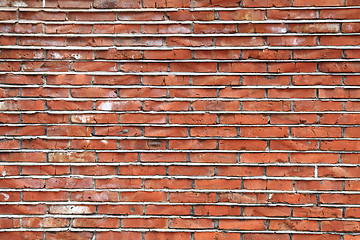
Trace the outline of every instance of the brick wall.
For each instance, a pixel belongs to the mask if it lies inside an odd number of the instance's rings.
[[[75,240],[142,239],[221,240],[360,240],[360,186],[359,182],[360,146],[360,61],[360,0],[13,0],[0,0],[0,98],[0,173],[0,239],[71,239]]]

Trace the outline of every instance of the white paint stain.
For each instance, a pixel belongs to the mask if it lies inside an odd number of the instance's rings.
[[[99,109],[102,110],[112,110],[113,103],[108,101],[106,102],[105,102],[99,105]]]
[[[75,59],[80,59],[81,57],[81,55],[79,54],[71,54],[71,56]]]
[[[271,192],[268,197],[268,199],[271,199],[273,195]]]
[[[62,58],[61,54],[55,52],[51,54],[54,59],[61,59]]]
[[[294,38],[292,42],[292,45],[296,46],[299,45],[298,39],[296,38]]]
[[[0,0],[0,6],[2,7],[7,6],[7,0]]]
[[[6,108],[6,103],[4,102],[0,102],[0,110],[5,110]]]
[[[89,207],[83,206],[54,206],[49,210],[53,213],[64,214],[78,214],[91,213]]]
[[[34,58],[39,59],[43,58],[42,54],[40,53],[35,52],[37,53],[34,54]]]
[[[76,115],[78,116],[72,116],[72,121],[75,122],[87,123],[90,122],[91,118],[90,116],[80,116]]]
[[[6,177],[6,173],[5,168],[2,173],[3,178],[5,175]]]
[[[106,140],[101,140],[102,143],[107,144],[108,144],[108,141]]]
[[[5,201],[9,200],[9,195],[4,193],[0,193],[4,198],[4,202]]]
[[[13,7],[27,7],[28,5],[22,1],[21,1],[17,0],[19,1],[14,1],[12,4]]]

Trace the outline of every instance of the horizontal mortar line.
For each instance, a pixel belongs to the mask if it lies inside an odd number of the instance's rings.
[[[136,76],[169,76],[173,75],[184,76],[301,76],[305,75],[310,76],[359,76],[360,72],[335,72],[292,72],[280,73],[272,72],[257,72],[253,73],[245,72],[173,72],[169,71],[157,72],[145,72],[131,71],[127,72],[119,71],[100,71],[96,72],[78,71],[59,72],[50,70],[48,71],[31,72],[13,71],[9,72],[5,71],[0,72],[0,75],[6,75],[10,74],[17,75],[82,75],[115,76],[129,76],[127,75]]]
[[[185,202],[109,202],[103,201],[99,202],[93,201],[95,202],[85,202],[87,201],[81,202],[74,201],[66,202],[30,202],[23,201],[19,202],[1,202],[0,205],[33,205],[45,204],[53,206],[59,205],[62,206],[62,205],[66,206],[81,205],[89,206],[96,205],[100,206],[103,205],[110,205],[114,206],[121,205],[146,205],[169,206],[176,206],[180,205],[189,206],[227,206],[250,207],[310,207],[321,207],[344,208],[358,208],[360,205],[338,204],[320,204],[316,203],[302,204],[270,203],[235,203],[222,202],[214,203],[209,202],[203,203],[195,202],[191,203]],[[41,215],[43,214],[33,214],[30,216],[43,216],[48,214]],[[15,217],[21,214],[11,214],[10,216]]]
[[[241,162],[235,163],[233,162],[225,163],[207,162],[209,163],[183,162],[85,162],[22,162],[7,162],[2,160],[0,165],[3,166],[67,166],[71,167],[76,166],[119,166],[121,171],[121,166],[178,166],[201,167],[360,167],[360,165],[356,163],[352,164],[340,163],[306,163],[286,162],[264,163],[257,163]],[[141,174],[136,176],[142,176]]]
[[[331,33],[333,32],[325,33],[298,33],[294,32],[276,33],[272,33],[267,33],[203,33],[205,34],[197,33],[136,33],[88,33],[80,33],[76,34],[70,33],[0,33],[0,36],[17,37],[71,37],[99,37],[106,38],[113,37],[117,38],[122,37],[126,38],[145,37],[259,37],[274,36],[278,37],[285,36],[295,36],[299,37],[304,36],[356,36],[360,36],[360,33],[351,33],[343,32]]]
[[[273,115],[286,114],[292,115],[301,114],[360,114],[360,111],[315,111],[317,112],[311,111],[307,112],[301,111],[296,112],[294,111],[265,111],[261,110],[255,111],[247,111],[243,110],[235,111],[214,111],[210,110],[196,111],[161,111],[163,112],[157,111],[114,111],[101,110],[87,111],[88,110],[81,111],[77,110],[73,111],[64,111],[54,110],[56,111],[48,110],[0,110],[0,113],[13,114],[33,114],[40,113],[63,114],[112,114],[110,113],[117,114],[147,114],[152,115],[163,114],[161,115],[172,114],[176,115],[183,114],[189,114],[187,115],[196,114],[227,114],[225,115],[234,114],[275,114]]]
[[[252,140],[265,141],[278,140],[301,141],[309,140],[312,141],[334,141],[332,140],[360,141],[360,138],[352,137],[354,138],[348,137],[293,137],[295,136],[289,137],[234,137],[212,136],[197,136],[175,137],[151,136],[139,136],[135,137],[129,136],[99,136],[95,135],[89,136],[53,136],[37,135],[25,136],[9,135],[4,136],[0,136],[0,140],[30,140],[36,139],[53,140],[114,140],[157,140],[161,141],[166,140]]]
[[[344,154],[349,153],[360,153],[360,151],[350,150],[271,150],[269,149],[261,151],[249,150],[225,150],[209,149],[205,150],[199,149],[193,149],[165,150],[167,149],[161,150],[135,149],[131,150],[130,149],[126,150],[112,149],[86,149],[88,151],[95,151],[98,153],[104,153],[108,152],[113,153],[119,153],[130,152],[137,153],[141,152],[146,153],[340,153]],[[84,149],[0,149],[0,153],[4,153],[9,152],[13,153],[18,152],[28,152],[26,153],[35,152],[42,152],[46,153],[51,152],[56,152],[60,153],[62,152],[66,153],[71,152],[85,152]]]
[[[70,11],[75,12],[88,12],[86,11],[93,12],[139,12],[174,11],[184,10],[195,11],[211,11],[209,10],[218,11],[251,10],[251,9],[262,10],[314,10],[331,9],[335,10],[340,9],[359,9],[359,6],[290,6],[286,7],[282,6],[274,7],[246,7],[242,6],[234,7],[187,7],[172,8],[170,7],[158,8],[147,8],[143,7],[139,8],[106,8],[108,9],[100,8],[75,8],[77,9],[69,8],[59,8],[57,9],[45,7],[23,7],[1,7],[0,10],[3,11],[33,11],[56,12]]]
[[[128,123],[109,123],[111,124],[105,123],[0,123],[0,127],[6,127],[10,126],[13,127],[36,126],[42,126],[46,127],[55,126],[73,126],[96,127],[115,127],[113,126],[120,127],[160,127],[164,128],[175,127],[188,127],[192,128],[205,127],[238,127],[242,128],[251,127],[290,127],[295,128],[318,127],[337,128],[344,127],[342,128],[360,127],[360,123],[358,124],[347,124],[349,125],[341,124],[319,124],[315,123],[315,124],[311,123],[305,124],[265,124],[197,124],[144,124],[138,123],[140,124],[132,123],[134,124]]]
[[[24,189],[0,188],[0,191],[11,192],[40,192],[38,191],[44,192],[61,191],[74,192],[93,191],[97,191],[120,192],[118,193],[127,192],[131,192],[135,193],[140,191],[143,192],[153,192],[176,193],[184,193],[188,192],[199,193],[261,193],[274,194],[278,193],[281,194],[288,193],[293,194],[297,193],[304,194],[335,194],[352,195],[356,195],[360,194],[360,191],[349,191],[341,190],[343,191],[335,190],[331,191],[327,190],[294,190],[290,191],[286,190],[262,190],[240,189],[180,189],[151,189],[139,188],[135,189],[115,188],[75,188],[77,189],[71,188],[38,188]]]
[[[111,20],[107,21],[85,20],[71,20],[59,21],[37,20],[33,20],[21,19],[19,20],[0,20],[0,24],[13,24],[17,23],[32,24],[51,24],[55,25],[58,24],[65,25],[69,24],[80,25],[93,25],[100,24],[105,25],[122,24],[137,25],[142,24],[146,25],[159,24],[165,25],[174,24],[179,24],[183,25],[188,24],[203,24],[207,25],[220,24],[277,24],[293,24],[302,23],[300,24],[308,23],[312,24],[321,23],[356,23],[360,22],[360,19],[307,19],[289,20],[285,19],[281,20],[218,20],[207,21],[197,20],[165,20],[161,21],[153,20]]]
[[[225,228],[219,229],[214,227],[204,228],[194,228],[190,229],[180,228],[166,228],[168,229],[162,228],[159,229],[155,228],[124,228],[120,227],[108,228],[81,228],[83,227],[76,228],[72,227],[56,228],[18,228],[0,229],[0,232],[55,232],[71,231],[72,232],[95,232],[93,233],[102,232],[106,232],[110,231],[115,232],[167,232],[179,232],[183,233],[185,232],[192,233],[215,232],[222,232],[226,231],[226,233],[259,234],[304,234],[317,235],[321,234],[342,235],[340,236],[350,234],[356,236],[360,235],[353,232],[347,231],[336,232],[322,231],[310,231],[278,230],[234,230]]]
[[[130,75],[141,76],[168,76],[172,75],[185,76],[300,76],[304,75],[319,76],[360,76],[360,72],[351,73],[347,72],[338,72],[334,73],[330,72],[298,72],[278,73],[258,72],[260,73],[238,72],[239,73],[233,72],[215,72],[211,73],[201,72],[148,72],[103,72],[105,71],[91,72],[87,71],[81,72],[74,71],[62,72],[51,71],[45,72],[29,72],[31,71],[26,72],[2,71],[0,75],[6,75],[10,74],[14,75],[87,75],[110,76],[126,76]]]
[[[168,46],[164,45],[158,46],[114,46],[94,47],[72,46],[47,46],[19,45],[5,45],[0,47],[0,49],[18,49],[51,50],[72,50],[97,51],[114,49],[117,50],[166,50],[190,50],[194,51],[199,50],[207,51],[216,50],[299,50],[334,49],[339,49],[343,50],[350,49],[360,49],[360,46],[354,45],[355,46],[344,45],[340,45],[336,46],[332,45],[296,46],[269,46],[265,45],[259,46],[201,46],[197,47],[185,46]]]
[[[195,206],[228,206],[251,207],[322,207],[345,208],[354,208],[359,207],[359,205],[341,204],[327,204],[309,203],[305,204],[303,203],[295,204],[297,203],[292,204],[288,203],[246,203],[224,202],[216,202],[218,203],[206,202],[202,203],[196,202],[191,203],[185,202],[119,202],[113,202],[101,201],[95,202],[97,201],[90,202],[82,201],[84,202],[72,201],[64,202],[58,201],[54,202],[38,201],[27,202],[27,201],[16,202],[0,202],[0,205],[9,205],[13,204],[30,205],[34,205],[45,204],[54,206],[59,205],[69,206],[76,205],[111,205],[115,206],[120,205],[148,205],[171,206],[176,206],[181,205],[190,206],[194,205]],[[21,214],[11,214],[11,216],[16,216]],[[35,214],[31,216],[39,215],[40,216],[44,216],[41,214]]]
[[[245,98],[238,97],[240,98],[208,97],[179,98],[175,97],[143,98],[139,98],[135,97],[133,98],[127,97],[123,97],[110,98],[106,97],[102,98],[98,97],[91,98],[91,97],[53,97],[38,97],[18,96],[14,97],[0,98],[0,101],[33,101],[37,100],[52,101],[70,101],[74,102],[99,101],[118,102],[125,101],[143,101],[166,102],[176,102],[180,101],[183,102],[206,101],[218,101],[229,102],[238,101],[242,102],[255,101],[260,102],[264,101],[281,102],[291,102],[295,101],[298,102],[305,101],[328,102],[345,102],[350,101],[355,102],[359,102],[360,100],[359,98],[299,98],[264,98],[266,97],[253,98],[243,97]],[[112,108],[110,105],[104,108]],[[360,88],[351,88],[353,89],[360,90]],[[336,89],[347,89],[345,88],[333,88]],[[103,109],[99,109],[100,112]],[[110,111],[110,109],[104,109]],[[315,89],[320,89],[318,88],[312,88]],[[194,111],[199,111],[198,109]]]
[[[45,204],[53,206],[60,205],[68,206],[77,205],[111,205],[115,206],[120,205],[147,205],[170,206],[176,206],[181,205],[190,206],[194,205],[195,206],[228,206],[251,207],[268,207],[266,206],[275,207],[279,206],[290,207],[306,207],[321,206],[324,204],[310,203],[306,204],[302,203],[297,204],[281,203],[241,203],[219,202],[215,203],[211,202],[203,203],[195,202],[191,203],[183,202],[185,203],[179,202],[127,202],[119,201],[115,202],[105,201],[97,201],[89,202],[85,201],[81,202],[75,201],[69,201],[65,202],[57,201],[52,202],[42,201],[30,201],[32,202],[22,201],[18,202],[12,201],[6,202],[0,202],[0,206],[3,205],[34,205]],[[334,208],[351,207],[359,207],[359,205],[335,205]],[[11,216],[21,215],[19,214],[11,214]],[[35,214],[31,216],[37,215],[44,216],[41,214]],[[0,214],[1,215],[5,214]]]
[[[176,12],[180,9],[188,9],[190,8],[131,8],[133,9],[127,8],[115,8],[111,9],[83,8],[74,8],[76,9],[70,8],[48,8],[42,7],[44,8],[28,7],[30,8],[24,7],[18,7],[20,8],[12,7],[2,7],[1,6],[0,11],[27,12],[48,12],[52,13],[57,12],[79,12],[83,13],[87,12],[96,13],[105,13],[109,12],[112,13],[117,12],[115,13],[128,12],[166,12],[170,11],[172,12]],[[341,7],[336,7],[334,8],[345,9],[355,9],[352,7],[340,6]],[[203,8],[199,8],[197,9],[201,9]]]
[[[360,151],[356,149],[342,150],[322,150],[317,147],[313,149],[309,150],[285,150],[281,152],[281,150],[274,149],[254,150],[242,150],[241,147],[232,149],[205,149],[207,150],[197,148],[191,149],[167,149],[157,150],[160,152],[153,152],[156,150],[149,151],[149,149],[143,148],[134,150],[128,149],[121,149],[117,147],[111,148],[100,148],[90,148],[85,150],[93,150],[99,153],[104,153],[108,152],[115,153],[122,153],[120,152],[133,153],[145,152],[152,153],[169,153],[167,152],[176,153],[185,153],[190,152],[195,153],[195,152],[199,153],[296,153],[294,152],[303,153],[344,153],[342,154],[351,153],[359,153]],[[57,149],[43,148],[12,148],[11,150],[6,148],[0,149],[0,153],[11,152],[13,153],[18,152],[28,152],[26,153],[35,152],[41,152],[45,153],[52,152],[79,152],[85,148],[80,148],[70,147],[66,147]],[[291,141],[296,141],[295,139]]]
[[[75,201],[69,201],[65,202],[57,201],[52,202],[40,201],[34,201],[28,202],[26,201],[16,202],[0,202],[0,205],[20,204],[23,205],[35,205],[44,204],[56,206],[57,205],[71,206],[74,205],[111,205],[115,206],[120,205],[148,205],[171,206],[176,206],[181,205],[190,206],[194,205],[195,206],[228,206],[251,207],[276,207],[280,206],[285,207],[309,207],[320,206],[318,207],[325,206],[331,206],[335,208],[341,208],[346,207],[350,208],[355,207],[359,207],[359,205],[355,205],[343,204],[339,205],[329,204],[307,203],[308,204],[301,203],[297,204],[285,203],[247,203],[225,202],[203,202],[205,203],[199,202],[125,202],[119,201],[115,202],[105,201],[95,201],[89,202],[85,201],[81,202]],[[12,214],[13,216],[18,214]]]
[[[99,213],[90,215],[89,213],[80,214],[78,213],[70,214],[66,215],[67,214],[48,213],[50,214],[38,215],[40,214],[31,215],[31,217],[52,217],[67,219],[95,219],[99,218],[118,219],[151,219],[179,219],[177,218],[186,219],[207,219],[232,220],[285,220],[300,220],[323,221],[333,221],[356,222],[360,222],[360,219],[355,218],[335,217],[323,217],[325,218],[317,217],[305,217],[283,216],[271,216],[267,217],[257,216],[224,216],[216,215],[208,216],[199,214],[197,215],[190,215],[190,213],[187,215],[157,215],[153,214],[135,215],[124,215],[108,214],[104,213],[100,214]],[[0,215],[0,219],[10,217],[16,219],[26,217],[30,217],[29,215]]]
[[[250,10],[254,9],[259,10],[317,10],[323,10],[330,9],[334,10],[341,9],[359,9],[359,6],[296,6],[286,7],[282,6],[276,7],[248,7],[241,6],[237,7],[185,7],[173,8],[169,7],[161,8],[113,8],[109,9],[93,8],[75,8],[77,9],[69,8],[58,8],[58,9],[43,7],[1,7],[0,11],[15,11],[24,12],[33,11],[56,12],[158,12],[175,11],[175,12],[184,10],[195,11],[223,11],[246,10]]]
[[[57,62],[80,63],[109,63],[107,62],[114,63],[174,63],[233,63],[292,63],[308,63],[331,62],[360,62],[360,59],[356,58],[348,59],[291,59],[287,60],[279,59],[270,60],[254,59],[188,59],[174,60],[166,59],[168,60],[158,59],[137,59],[139,60],[127,59],[123,60],[117,59],[77,59],[79,60],[71,59],[48,59],[42,58],[44,59],[39,58],[35,59],[12,59],[2,58],[0,61],[5,62],[18,62],[22,63],[35,62]]]
[[[346,90],[351,89],[360,89],[360,85],[295,85],[297,86],[291,85],[238,85],[184,85],[180,86],[176,85],[104,85],[100,84],[96,85],[89,85],[85,84],[79,85],[69,85],[65,84],[61,85],[37,84],[28,84],[24,85],[18,84],[11,84],[1,83],[0,88],[57,88],[70,89],[93,88],[124,89],[139,89],[143,88],[150,89],[221,89],[229,88],[234,89],[342,89]],[[349,98],[327,98],[335,101],[345,99],[347,100]],[[214,97],[198,97],[198,99],[209,98],[216,98]],[[76,98],[72,97],[71,100],[75,101],[82,98]],[[181,98],[184,99],[194,99],[194,97],[189,97],[187,98]],[[24,97],[31,98],[27,96],[18,96],[22,98]],[[171,97],[174,99],[176,98],[181,99],[180,97]],[[169,98],[162,97],[162,99],[167,99]],[[298,99],[306,99],[304,98],[295,98]],[[150,98],[153,99],[160,99],[158,98]],[[288,98],[280,98],[283,99],[290,99]],[[86,98],[89,99],[95,99],[93,98]],[[147,99],[146,97],[141,99]],[[253,99],[259,99],[258,97]],[[321,99],[327,99],[326,97]],[[113,98],[107,98],[110,99],[115,99]],[[36,98],[38,99],[42,97]]]
[[[62,175],[55,175],[51,176],[37,175],[28,175],[6,176],[1,176],[0,179],[43,179],[43,180],[60,178],[75,179],[86,179],[90,178],[94,180],[109,179],[131,179],[154,180],[164,180],[162,179],[171,180],[180,180],[184,179],[189,180],[242,180],[277,180],[300,181],[359,181],[360,178],[343,178],[317,177],[319,178],[311,177],[304,177],[270,176],[217,176],[182,176],[170,175],[144,176],[122,175],[83,175],[67,174]],[[355,168],[359,168],[356,165]],[[346,189],[342,191],[347,191]]]

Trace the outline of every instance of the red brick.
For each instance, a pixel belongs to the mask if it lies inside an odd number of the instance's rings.
[[[169,148],[172,149],[195,149],[216,149],[216,140],[170,140],[169,143]]]
[[[11,204],[7,204],[7,207],[5,208],[1,208],[0,211],[1,214],[17,214],[15,215],[24,214],[28,215],[41,214],[46,214],[47,210],[46,206],[44,204],[30,205],[14,204],[16,205]]]
[[[54,228],[69,227],[70,221],[70,219],[56,218],[23,218],[22,225],[23,227],[28,228]]]
[[[143,219],[145,218],[138,219],[135,218],[131,219],[122,219],[122,221],[121,223],[123,228],[167,228],[168,222],[167,224],[167,219],[161,218],[151,218]]]
[[[148,192],[138,191],[136,192],[122,192],[121,195],[121,199],[122,201],[135,202],[165,202],[167,198],[167,194],[164,192]]]
[[[147,205],[146,210],[146,214],[153,215],[190,215],[190,206],[171,205],[167,206],[161,205]]]
[[[193,76],[193,79],[194,85],[235,85],[240,85],[240,77],[236,76]]]
[[[19,228],[21,227],[20,220],[21,219],[13,219],[7,218],[3,218],[1,219],[0,220],[0,227],[3,229],[11,229],[9,228],[14,229]]]
[[[139,0],[131,1],[128,0],[124,1],[115,0],[111,1],[107,0],[95,0],[94,3],[94,7],[97,8],[107,9],[120,8],[140,8],[140,2]]]
[[[171,228],[176,228],[197,229],[212,228],[214,227],[214,223],[213,220],[209,219],[193,219],[195,220],[189,219],[172,219],[171,221],[170,219],[170,224]]]
[[[287,231],[285,230],[305,231],[315,231],[319,230],[317,221],[301,220],[302,221],[282,220],[270,220],[269,230],[280,230]]]
[[[304,0],[294,0],[293,5],[294,6],[343,6],[343,1],[339,0],[320,0],[316,2],[311,2]]]
[[[22,175],[65,175],[70,173],[70,168],[66,166],[55,166],[57,167],[51,166],[23,166],[22,173]]]
[[[307,218],[311,217],[318,218],[338,218],[342,216],[342,210],[337,208],[333,208],[315,207],[295,207],[297,208],[293,208],[293,213],[294,217],[303,217]]]
[[[174,115],[169,115],[169,122],[175,124],[212,124],[216,123],[216,115],[214,114],[178,114]]]
[[[43,232],[33,231],[27,231],[29,232],[23,231],[12,231],[8,232],[2,232],[0,233],[0,237],[4,239],[11,239],[24,240],[31,239],[35,240],[39,240],[43,239]]]
[[[118,228],[119,226],[119,219],[113,218],[77,218],[73,220],[73,227],[78,228],[85,228],[83,227],[92,228]]]
[[[325,181],[295,181],[295,189],[298,190],[343,190],[342,181],[329,181],[323,180]]]
[[[296,128],[291,128],[292,135],[295,137],[318,138],[322,137],[325,138],[332,138],[341,137],[341,128],[327,127],[294,127]]]
[[[241,203],[263,203],[267,202],[267,197],[265,194],[247,193],[222,193],[220,194],[219,195],[219,202]]]
[[[219,19],[224,20],[264,20],[265,18],[265,12],[264,10],[250,9],[239,9],[235,11],[220,11],[219,14]]]
[[[200,101],[194,101],[193,104],[193,108],[195,111],[199,111],[203,110],[208,111],[214,110],[212,111],[236,111],[240,109],[240,102],[234,101],[202,101],[198,100]]]
[[[264,39],[260,37],[217,37],[216,40],[216,46],[261,46],[265,44]]]
[[[242,187],[242,180],[234,179],[229,180],[225,179],[212,179],[208,180],[195,180],[195,188],[198,189],[241,189]]]
[[[324,231],[343,232],[358,232],[360,231],[360,227],[358,223],[357,222],[349,221],[322,221],[321,224],[321,230]]]
[[[116,167],[114,166],[90,166],[92,167],[84,166],[74,166],[72,169],[72,173],[76,175],[116,175],[118,172]]]
[[[194,207],[195,213],[196,215],[215,216],[239,216],[241,212],[241,211],[240,207],[236,206],[196,206]]]
[[[100,205],[98,208],[98,213],[103,214],[114,214],[114,213],[118,214],[131,215],[142,215],[143,213],[143,207],[140,205]]]
[[[235,163],[236,161],[236,154],[232,153],[196,153],[198,154],[193,153],[195,154],[190,154],[190,158],[191,162],[195,162],[202,163],[206,162],[209,163]]]
[[[52,240],[63,239],[83,240],[91,240],[93,233],[87,232],[71,232],[67,231],[65,232],[47,232],[45,233],[46,239]]]
[[[340,178],[355,178],[358,176],[360,172],[360,168],[356,167],[321,167],[318,169],[319,173],[319,177],[323,177]]]
[[[284,20],[293,19],[313,19],[317,18],[316,16],[316,12],[315,10],[305,9],[298,10],[296,9],[285,10],[281,9],[271,9],[267,11],[267,15],[268,19]]]
[[[245,206],[243,215],[246,216],[257,216],[264,217],[262,216],[269,217],[274,217],[289,216],[291,212],[291,209],[288,207],[246,207]]]
[[[297,194],[299,193],[290,194],[276,193],[278,194],[274,194],[269,197],[269,202],[274,203],[284,203],[295,204],[304,203],[302,204],[309,203],[317,203],[317,200],[315,195],[305,194]]]
[[[226,220],[221,219],[220,221],[219,219],[219,228],[222,229],[229,229],[246,230],[250,230],[254,231],[255,230],[264,230],[266,229],[264,220]]]
[[[281,153],[242,153],[240,156],[240,162],[249,163],[267,163],[282,162],[286,162],[287,158],[287,154]]]
[[[113,178],[109,179],[99,179],[95,180],[96,187],[99,188],[103,189],[120,188],[132,188],[137,189],[141,188],[142,184],[142,183],[141,179],[124,179]]]
[[[314,23],[312,24],[290,24],[290,32],[301,33],[337,33],[340,31],[340,27],[339,24],[333,23]]]
[[[299,123],[303,124],[308,123],[316,123],[318,122],[318,118],[316,114],[304,114],[298,115],[290,114],[292,115],[282,114],[277,114],[275,115],[271,115],[270,123],[275,124],[290,124]]]
[[[360,13],[359,10],[360,9],[348,9],[346,12],[345,9],[322,9],[320,12],[320,18],[325,19],[350,19]],[[345,1],[350,4],[351,0],[350,0]],[[354,0],[352,1],[356,1],[358,0]]]
[[[281,37],[268,37],[268,44],[271,46],[315,46],[316,44],[316,37],[308,36],[301,36],[297,37],[287,36],[283,36]]]
[[[294,234],[293,237],[294,240],[305,240],[311,237],[311,239],[318,240],[338,240],[340,239],[340,235],[324,234],[316,234],[309,236],[309,234]]]
[[[170,198],[170,202],[181,203],[213,203],[217,201],[216,198],[216,194],[214,193],[197,193],[189,192],[185,192],[183,193],[171,193],[169,194]]]
[[[141,238],[141,233],[139,232],[117,232],[107,231],[105,232],[97,232],[96,235],[96,239],[100,240],[117,239],[137,239]]]
[[[93,186],[92,179],[90,178],[84,178],[80,179],[72,178],[52,178],[46,180],[46,188],[92,188]]]
[[[242,53],[242,58],[245,59],[257,59],[272,60],[277,59],[282,60],[286,60],[291,58],[291,52],[287,50],[271,50],[265,49],[265,50],[258,51],[260,50],[243,50]],[[277,79],[282,77],[276,76],[266,76],[262,78],[267,78],[271,79],[273,78]],[[257,76],[254,78],[259,79],[263,76]],[[251,76],[247,77],[250,78],[250,77]]]
[[[265,141],[257,140],[221,140],[219,141],[220,149],[225,150],[265,150],[266,146],[266,142]]]
[[[93,202],[91,201],[98,202],[102,202],[106,201],[113,202],[117,202],[119,199],[119,194],[116,192],[102,191],[96,191],[86,190],[88,191],[75,192],[71,194],[71,199],[72,201],[76,201]]]
[[[270,166],[268,167],[267,168],[267,172],[266,172],[268,176],[284,176],[288,177],[289,176],[308,177],[313,177],[314,175],[315,169],[312,167],[277,167]]]
[[[43,180],[41,179],[22,178],[14,178],[12,179],[0,179],[0,182],[4,189],[5,188],[12,188],[16,189],[27,188],[43,188],[44,186]]]
[[[76,3],[70,0],[50,0],[46,1],[45,7],[56,8],[56,7],[63,8],[90,8],[91,4],[91,1],[89,0],[81,0],[77,2]]]
[[[219,71],[222,72],[262,72],[266,72],[266,64],[264,63],[220,63],[219,67]]]
[[[344,45],[355,46],[359,44],[360,42],[360,38],[357,36],[322,36],[320,39],[320,43],[321,45],[330,46],[328,45],[336,46],[340,46]],[[335,65],[340,64],[341,66],[341,63],[335,63],[331,64],[329,63],[327,64],[322,64],[325,65]]]
[[[240,130],[240,136],[243,137],[288,137],[288,128],[286,127],[241,127]]]
[[[90,214],[95,212],[95,206],[76,205],[63,205],[65,206],[58,205],[54,205],[50,207],[49,211],[50,213],[65,214]]]

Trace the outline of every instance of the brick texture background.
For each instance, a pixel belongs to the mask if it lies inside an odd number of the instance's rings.
[[[0,239],[55,240],[59,239],[88,240],[128,239],[141,240],[354,240],[360,240],[360,98],[360,0],[0,0],[0,209]]]

